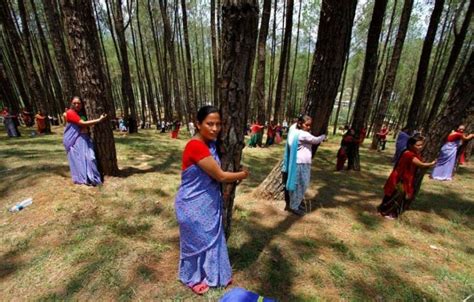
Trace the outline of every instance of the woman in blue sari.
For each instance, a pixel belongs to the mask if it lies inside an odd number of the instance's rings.
[[[102,121],[106,118],[105,114],[101,115],[98,119],[88,121],[84,113],[82,100],[78,97],[73,97],[71,101],[71,109],[67,110],[66,115],[67,124],[64,131],[63,143],[67,153],[67,157],[70,165],[72,179],[75,184],[82,184],[95,186],[102,183],[100,174],[98,170],[92,141],[88,134],[89,130],[88,127],[96,124]]]
[[[233,182],[245,179],[249,174],[247,170],[236,172],[226,172],[221,169],[216,147],[216,143],[221,127],[221,119],[217,108],[210,106],[203,106],[197,114],[197,133],[187,144],[183,153],[181,184],[176,197],[175,204],[176,215],[180,231],[180,250],[179,277],[180,281],[193,290],[196,294],[203,294],[211,287],[225,287],[231,282],[232,272],[229,260],[222,222],[222,212],[223,202],[221,194],[221,182]]]
[[[449,181],[453,179],[452,178],[454,168],[456,161],[458,147],[460,146],[462,142],[472,139],[474,136],[474,134],[470,134],[468,135],[464,134],[465,126],[461,125],[447,137],[446,142],[442,147],[440,153],[437,163],[432,172],[431,177],[436,180],[445,180]]]
[[[7,133],[9,137],[19,137],[21,136],[19,131],[17,121],[18,123],[17,117],[15,114],[11,114],[8,108],[6,106],[1,113],[3,117],[3,122],[5,126]]]

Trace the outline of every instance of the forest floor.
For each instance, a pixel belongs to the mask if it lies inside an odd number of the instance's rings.
[[[282,301],[367,301],[459,301],[474,293],[474,166],[462,166],[452,182],[438,182],[425,178],[421,193],[408,212],[396,221],[387,220],[377,214],[376,207],[381,201],[383,185],[391,170],[390,159],[393,153],[393,141],[389,141],[387,151],[377,152],[367,150],[368,140],[361,150],[362,172],[334,172],[340,136],[335,136],[321,146],[313,162],[311,186],[306,195],[312,211],[302,219],[282,210],[285,202],[262,199],[253,191],[283,155],[282,145],[269,148],[245,149],[243,159],[252,175],[238,187],[232,233],[228,245],[234,275],[232,287],[239,286]],[[116,134],[117,153],[121,177],[107,177],[103,186],[89,187],[72,184],[62,140],[62,127],[55,127],[53,135],[29,137],[30,132],[22,127],[23,138],[7,138],[4,128],[0,128],[0,296],[2,301],[21,300],[78,300],[123,301],[134,300],[215,301],[227,290],[212,290],[202,297],[198,297],[176,279],[179,254],[179,234],[173,205],[180,179],[181,154],[188,137],[183,131],[177,141],[153,130],[143,130],[138,134],[123,136]],[[19,213],[9,213],[6,208],[28,197],[33,197],[33,204]]]

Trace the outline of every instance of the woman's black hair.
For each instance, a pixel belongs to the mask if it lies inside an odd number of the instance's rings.
[[[206,105],[206,106],[201,107],[198,112],[196,117],[198,122],[201,123],[203,122],[206,117],[210,114],[215,113],[220,113],[218,109],[214,106],[210,105]]]
[[[308,121],[308,120],[312,118],[308,115],[304,114],[300,114],[298,117],[297,124],[296,128],[299,129],[301,129],[303,124]]]
[[[419,141],[423,141],[424,139],[424,137],[420,135],[415,135],[411,137],[410,137],[407,142],[406,148],[407,150],[411,148],[410,147],[414,145]]]

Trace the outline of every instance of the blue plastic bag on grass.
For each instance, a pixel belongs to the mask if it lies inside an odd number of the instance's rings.
[[[220,302],[276,302],[276,300],[270,298],[266,298],[250,291],[248,291],[242,288],[233,288],[222,296],[219,301]]]

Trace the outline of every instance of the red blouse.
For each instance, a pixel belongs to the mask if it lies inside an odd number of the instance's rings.
[[[459,140],[463,138],[463,133],[459,132],[456,131],[456,132],[450,134],[447,139],[448,142],[453,142]]]
[[[384,194],[388,196],[392,195],[395,192],[397,184],[401,182],[403,187],[403,189],[409,199],[413,197],[414,193],[414,185],[415,175],[417,170],[417,166],[413,163],[413,159],[417,158],[421,160],[420,156],[409,150],[407,150],[401,156],[398,163],[390,175],[384,187]]]
[[[66,118],[67,122],[72,123],[78,125],[79,125],[79,122],[81,119],[79,115],[75,110],[71,109],[68,109],[66,113]]]
[[[182,171],[186,170],[190,166],[211,155],[209,148],[205,143],[199,140],[193,139],[186,144],[183,154],[182,161]]]

